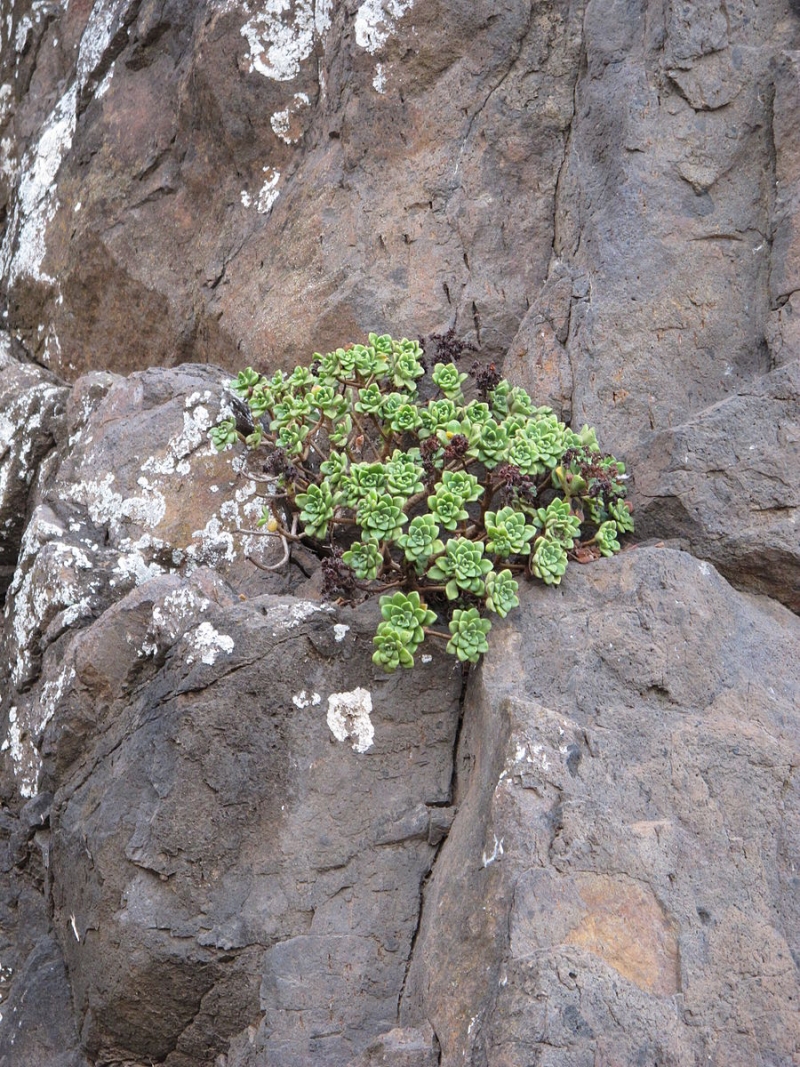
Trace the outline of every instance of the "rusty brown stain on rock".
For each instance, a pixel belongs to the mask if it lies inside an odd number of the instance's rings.
[[[651,890],[627,878],[582,873],[577,879],[577,889],[588,911],[565,939],[565,943],[581,947],[599,957],[625,977],[647,992],[668,996],[679,991],[679,952],[676,932]]]

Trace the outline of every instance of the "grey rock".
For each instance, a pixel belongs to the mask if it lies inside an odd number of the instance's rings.
[[[59,421],[63,416],[68,389],[51,374],[34,364],[19,359],[13,354],[11,341],[8,333],[0,332],[0,602],[3,601],[15,567],[25,522],[30,490],[41,461],[54,446]]]
[[[11,327],[37,359],[68,377],[101,367],[125,373],[153,364],[267,362],[287,364],[375,329],[424,333],[453,325],[500,359],[545,274],[552,245],[552,199],[564,153],[581,53],[582,3],[538,9],[518,0],[502,7],[449,0],[418,0],[383,10],[371,4],[298,4],[256,12],[243,5],[168,1],[49,9],[46,20],[24,0],[2,8],[13,43],[0,58],[0,75],[10,87],[0,118],[8,162],[0,195],[8,214],[1,252]]]
[[[796,473],[800,468],[800,361],[794,361],[756,380],[748,390],[710,407],[685,424],[652,435],[644,444],[636,464],[637,531],[644,536],[678,537],[697,555],[712,562],[732,582],[775,597],[796,612],[800,612],[800,492]]]
[[[395,1028],[382,1036],[366,1049],[359,1058],[351,1063],[350,1067],[438,1067],[440,1050],[434,1033],[429,1023],[419,1028]]]
[[[793,231],[771,211],[778,166],[783,199],[795,188],[790,77],[783,54],[797,39],[797,21],[782,3],[738,10],[727,20],[720,5],[631,5],[608,0],[591,0],[583,26],[587,68],[576,77],[575,112],[554,202],[554,243],[547,284],[531,295],[531,309],[510,349],[506,371],[573,415],[573,422],[599,425],[605,446],[634,462],[640,441],[648,432],[683,423],[693,414],[738,391],[772,366],[765,339],[774,309],[769,280],[783,274],[788,254],[781,242],[771,245],[771,233]],[[562,293],[564,276],[587,278],[586,294],[559,297],[556,329],[548,325],[549,289]],[[787,135],[774,134],[770,103],[774,67],[785,71],[774,121]]]
[[[796,449],[800,20],[795,0],[697,4],[623,0],[494,4],[433,0],[374,3],[255,5],[185,1],[53,4],[0,0],[0,296],[10,337],[0,353],[0,590],[9,585],[0,648],[0,992],[0,1060],[12,1067],[81,1067],[96,1062],[227,1067],[470,1064],[790,1064],[797,1056],[798,856],[796,620],[773,602],[734,592],[719,576],[797,608]],[[530,591],[526,605],[495,631],[494,652],[472,680],[453,792],[452,769],[460,678],[447,661],[381,681],[370,663],[370,613],[324,612],[307,559],[269,576],[252,563],[276,563],[281,546],[246,533],[261,510],[259,471],[235,470],[204,438],[223,407],[221,382],[241,365],[288,366],[375,329],[414,336],[450,328],[575,425],[596,424],[602,445],[628,461],[639,536],[675,539],[704,559],[648,548],[568,573],[561,589]],[[339,707],[335,737],[326,724],[328,694],[371,690],[375,739],[365,752],[357,708]]]
[[[427,1017],[442,1047],[442,1067],[465,1063],[539,1062],[550,1065],[651,1062],[744,1065],[760,1062],[789,1065],[800,1051],[798,1016],[797,810],[798,695],[798,619],[773,602],[737,593],[706,563],[674,550],[643,548],[568,573],[557,593],[532,589],[515,621],[494,628],[494,642],[468,697],[458,764],[458,813],[429,883],[401,1016],[406,1026]]]
[[[33,831],[44,823],[35,817],[34,809],[43,807],[44,801],[37,798],[24,808],[26,825],[5,811],[0,822],[0,1000],[0,1064],[4,1067],[17,1067],[22,1064],[38,1067],[89,1067],[80,1047],[78,1028],[72,1008],[70,988],[62,956],[49,919],[46,899],[42,889],[46,876],[47,830]]]
[[[15,688],[24,690],[40,676],[42,655],[70,628],[89,622],[130,589],[152,577],[176,571],[188,574],[199,567],[215,565],[221,574],[258,591],[285,586],[286,578],[268,579],[245,555],[265,563],[280,558],[280,548],[270,539],[239,534],[240,528],[254,529],[264,503],[255,480],[211,447],[207,434],[226,402],[224,386],[229,378],[217,368],[187,366],[173,371],[150,371],[124,378],[99,372],[80,378],[69,395],[57,394],[67,406],[56,449],[50,453],[30,500],[30,515],[8,593],[7,615],[15,622],[5,630],[0,675],[8,669]]]
[[[441,653],[419,671],[387,678],[370,662],[375,605],[354,613],[292,598],[265,597],[196,609],[166,652],[141,656],[157,589],[163,600],[189,588],[164,577],[142,585],[73,639],[71,654],[75,672],[72,701],[63,703],[44,733],[44,775],[58,778],[51,820],[54,917],[88,1054],[102,1060],[161,1060],[173,1066],[210,1062],[255,1023],[254,1062],[345,1064],[393,1024],[416,925],[420,890],[437,850],[428,841],[427,805],[448,801],[461,672]]]

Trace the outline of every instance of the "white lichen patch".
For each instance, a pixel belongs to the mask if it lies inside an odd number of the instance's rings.
[[[357,45],[373,54],[379,51],[396,29],[396,22],[413,7],[413,0],[365,0],[358,9],[355,20],[355,35]]]
[[[166,595],[160,603],[154,606],[151,621],[140,653],[146,655],[154,655],[161,649],[171,646],[177,638],[185,632],[187,623],[194,619],[197,614],[206,610],[210,605],[210,601],[189,587],[182,587]]]
[[[175,474],[188,475],[191,469],[188,459],[197,450],[206,445],[208,438],[208,431],[213,424],[213,420],[206,406],[197,402],[193,409],[183,412],[183,430],[170,439],[162,456],[150,456],[141,465],[142,472],[150,472],[161,475],[171,475]]]
[[[94,93],[95,99],[99,99],[106,95],[111,85],[115,65],[113,62]]]
[[[22,517],[17,511],[19,504],[15,501],[16,487],[21,481],[25,486],[30,485],[36,472],[34,449],[38,434],[63,390],[49,383],[41,382],[21,391],[16,395],[6,399],[4,409],[0,414],[0,511],[9,507],[5,525],[9,526]]]
[[[504,853],[504,838],[498,839],[494,834],[494,844],[491,853],[483,852],[482,857],[482,867],[486,868],[499,859]]]
[[[188,642],[194,651],[187,654],[186,659],[187,664],[192,664],[199,657],[202,663],[209,665],[213,665],[221,653],[230,655],[234,647],[234,642],[231,637],[216,630],[210,622],[203,622],[194,630],[187,635]]]
[[[303,122],[297,118],[311,105],[308,95],[304,93],[295,93],[291,104],[285,109],[274,113],[270,120],[272,129],[276,136],[289,145],[298,144],[302,137],[303,129]]]
[[[44,683],[39,696],[36,720],[32,724],[32,729],[35,734],[39,734],[47,725],[55,713],[58,703],[65,694],[69,686],[76,676],[74,668],[70,665],[63,667],[56,679]]]
[[[135,550],[123,553],[119,556],[113,570],[117,578],[111,580],[110,585],[127,584],[131,583],[138,586],[164,573],[164,568],[156,562],[147,560],[141,550]]]
[[[49,510],[41,507],[36,509],[23,538],[17,569],[10,585],[5,609],[6,617],[13,619],[11,630],[15,652],[12,676],[15,685],[22,685],[29,677],[41,635],[49,623],[62,613],[61,624],[66,626],[91,612],[91,598],[99,588],[100,578],[91,576],[93,561],[79,546],[62,542],[65,530],[51,521]],[[81,571],[90,573],[81,577]]]
[[[36,795],[39,775],[42,763],[39,754],[27,733],[23,731],[18,720],[17,707],[11,707],[9,711],[9,723],[7,736],[0,747],[0,751],[8,751],[11,757],[14,775],[21,797],[30,798]]]
[[[125,10],[129,5],[129,0],[94,0],[90,15],[81,38],[78,55],[77,69],[81,88],[85,86],[97,69],[110,46]]]
[[[151,528],[158,526],[166,513],[166,500],[160,489],[145,478],[138,480],[143,493],[133,496],[125,497],[111,488],[116,476],[109,471],[103,478],[79,482],[68,487],[68,494],[72,500],[85,506],[92,520],[96,525],[107,526],[112,536],[118,535],[121,526],[126,520]]]
[[[331,694],[328,699],[327,723],[335,738],[342,743],[351,737],[353,750],[358,753],[364,753],[373,745],[374,729],[370,716],[372,709],[372,699],[369,690],[358,687],[354,691]]]
[[[214,566],[224,562],[232,562],[236,557],[236,542],[233,533],[222,524],[219,516],[215,513],[207,521],[203,528],[194,530],[192,534],[193,542],[186,548],[186,554],[195,566],[199,566],[203,564]]]
[[[338,643],[342,642],[345,638],[350,629],[350,628],[347,624],[337,623],[333,626],[335,641]]]
[[[245,24],[240,31],[249,46],[249,72],[257,72],[272,80],[287,81],[299,76],[301,63],[311,56],[316,42],[326,31],[330,24],[331,0],[284,0],[263,0],[261,7]]]
[[[185,549],[188,563],[187,573],[191,573],[199,565],[216,566],[224,562],[233,562],[239,553],[259,559],[269,544],[269,540],[256,534],[238,534],[239,529],[254,529],[266,503],[263,497],[259,496],[257,484],[251,479],[246,479],[236,490],[232,499],[224,501],[216,512],[211,515],[202,529],[194,530],[192,534],[193,542]]]
[[[17,26],[14,43],[15,50],[19,55],[24,51],[27,45],[29,36],[33,28],[33,24],[29,16],[25,15],[20,21]]]
[[[271,168],[265,167],[264,171],[267,176],[264,184],[259,192],[256,202],[256,208],[259,214],[265,214],[270,212],[279,195],[279,185],[281,176],[280,172]]]
[[[381,63],[377,63],[376,66],[372,84],[374,89],[380,94],[384,94],[386,89],[386,78],[384,65]]]
[[[55,215],[58,205],[56,194],[56,177],[64,157],[71,146],[76,123],[77,86],[73,86],[59,101],[44,125],[39,139],[23,159],[21,167],[22,176],[18,189],[11,220],[7,228],[0,253],[0,268],[11,286],[21,275],[49,283],[55,280],[42,272],[41,267],[46,252],[45,237],[47,225]]]
[[[320,694],[314,691],[309,696],[304,689],[292,697],[293,704],[299,709],[303,709],[312,706],[316,706],[320,705],[322,699]]]
[[[9,119],[14,109],[13,94],[13,87],[7,83],[0,86],[0,127],[4,126]]]
[[[270,612],[270,620],[273,625],[273,636],[280,630],[289,630],[294,629],[314,614],[321,611],[333,611],[332,606],[310,601],[298,600],[293,603],[281,603],[274,606]]]

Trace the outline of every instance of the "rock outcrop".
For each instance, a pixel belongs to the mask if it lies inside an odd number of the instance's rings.
[[[519,617],[493,630],[494,643],[470,689],[459,756],[458,814],[429,884],[402,1014],[430,1019],[442,1047],[441,1064],[541,1062],[556,1067],[587,1063],[791,1064],[800,1049],[797,960],[800,943],[797,759],[800,746],[798,646],[800,622],[784,608],[734,591],[707,563],[670,549],[644,548],[568,573],[558,593],[531,590]]]
[[[800,12],[794,0],[468,3],[457,0],[0,1],[0,599],[0,1067],[378,1067],[679,1064],[788,1067],[799,1059],[800,892],[798,495]],[[375,608],[325,605],[311,559],[280,568],[281,544],[253,530],[263,505],[263,470],[210,449],[206,434],[229,403],[222,385],[240,366],[283,367],[374,330],[424,337],[448,330],[574,424],[596,424],[602,444],[627,460],[640,546],[569,572],[558,590],[529,587],[467,685],[446,655],[387,677],[370,662]]]

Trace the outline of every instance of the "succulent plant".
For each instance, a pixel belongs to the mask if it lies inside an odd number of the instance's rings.
[[[536,407],[526,391],[503,380],[494,368],[475,364],[468,375],[451,362],[437,362],[428,380],[419,342],[370,333],[366,342],[314,354],[312,364],[264,376],[247,367],[230,384],[236,398],[209,435],[219,452],[239,444],[266,457],[261,466],[270,487],[259,525],[291,546],[299,535],[321,556],[325,590],[351,600],[394,589],[380,599],[382,619],[375,635],[373,661],[388,671],[413,666],[414,654],[423,640],[445,638],[448,650],[464,663],[474,663],[486,649],[490,622],[481,616],[484,610],[505,617],[518,603],[520,572],[558,586],[571,558],[580,562],[619,551],[619,536],[633,529],[624,464],[600,450],[594,429],[584,425],[577,433],[558,420],[550,407]],[[456,359],[468,347],[451,333],[433,340],[444,359]],[[437,614],[448,623],[450,636],[431,626]]]
[[[436,363],[432,377],[433,381],[447,398],[458,403],[463,399],[462,387],[468,376],[465,372],[459,372],[454,363],[448,364]]]
[[[484,517],[487,536],[486,550],[501,558],[524,553],[527,545],[536,532],[536,527],[525,523],[526,517],[524,513],[516,510],[509,505],[496,512],[487,511]]]
[[[323,481],[320,485],[311,484],[306,492],[297,495],[296,502],[300,509],[300,520],[303,524],[305,534],[318,540],[322,540],[327,536],[328,525],[334,514],[334,499],[329,484]]]
[[[452,471],[446,470],[442,472],[441,484],[444,490],[460,497],[465,504],[476,501],[484,494],[484,487],[480,485],[475,475],[462,471]]]
[[[456,405],[452,400],[446,398],[430,401],[426,407],[420,409],[421,429],[419,435],[421,439],[433,435],[441,428],[445,428],[449,423],[457,421],[458,409]]]
[[[563,544],[559,541],[547,535],[537,538],[534,544],[534,548],[531,558],[531,571],[549,585],[558,585],[566,569],[567,563],[567,556]]]
[[[438,493],[431,495],[428,499],[428,505],[430,512],[438,523],[446,530],[452,531],[456,529],[458,523],[469,518],[469,514],[465,509],[463,499],[460,495],[441,488]]]
[[[407,453],[396,448],[391,458],[384,463],[386,474],[386,484],[391,493],[410,497],[423,491],[424,468],[421,463],[419,449],[410,449]]]
[[[403,434],[415,430],[421,423],[421,418],[418,410],[415,404],[410,403],[406,403],[398,406],[389,421],[390,426],[393,431],[398,434]]]
[[[409,651],[406,632],[398,630],[390,623],[384,622],[379,624],[373,640],[376,650],[373,655],[373,662],[388,672],[393,672],[398,666],[413,667],[414,663],[413,653]]]
[[[456,600],[462,591],[478,595],[485,594],[485,578],[492,568],[491,560],[484,557],[484,545],[480,542],[474,542],[463,537],[450,539],[446,544],[444,553],[439,556],[428,570],[428,577],[436,582],[446,580],[445,592],[449,600]]]
[[[231,389],[241,397],[247,397],[251,395],[254,389],[261,382],[261,375],[250,367],[238,373],[236,378],[231,383]]]
[[[633,531],[634,525],[630,504],[626,501],[622,500],[616,500],[609,507],[609,511],[610,517],[614,520],[619,534],[621,534]]]
[[[416,571],[420,574],[424,572],[426,564],[431,557],[444,551],[444,544],[438,537],[440,530],[433,516],[429,514],[415,516],[411,521],[407,531],[399,536],[396,543],[403,550],[405,558],[415,565]]]
[[[461,662],[477,663],[481,654],[488,652],[488,643],[486,637],[491,627],[491,621],[481,617],[476,608],[470,608],[465,610],[455,609],[449,627],[452,637],[446,647],[448,652],[455,653]]]
[[[606,521],[600,525],[594,537],[589,543],[595,544],[602,555],[607,556],[612,555],[620,550],[620,544],[617,537],[618,533],[617,526],[615,521]]]
[[[543,527],[546,533],[553,538],[560,541],[566,549],[571,549],[580,531],[580,519],[572,511],[568,500],[556,498],[545,508],[537,508],[536,513],[536,522],[538,526]]]
[[[429,625],[436,620],[436,613],[429,610],[421,600],[419,593],[413,590],[407,595],[398,591],[392,596],[383,596],[380,600],[381,614],[383,619],[397,629],[407,633],[407,644],[413,645],[412,654],[424,638],[423,627]]]
[[[344,552],[342,556],[343,561],[351,568],[358,579],[367,581],[374,580],[377,576],[382,559],[382,555],[378,543],[374,541],[368,541],[364,543],[356,541],[351,546],[349,550]]]
[[[231,417],[220,422],[210,430],[209,435],[211,441],[217,451],[222,451],[232,448],[238,438],[235,418]]]
[[[506,569],[499,572],[491,571],[486,578],[486,604],[487,608],[504,618],[513,608],[519,605],[518,592],[518,585],[510,570]]]
[[[367,387],[358,390],[359,400],[353,405],[356,411],[369,415],[379,416],[382,410],[383,402],[384,397],[379,385],[374,382]]]
[[[394,541],[401,531],[402,527],[409,520],[402,509],[406,500],[402,497],[393,497],[378,494],[376,490],[369,490],[359,504],[356,519],[362,530],[363,536],[381,541]]]

